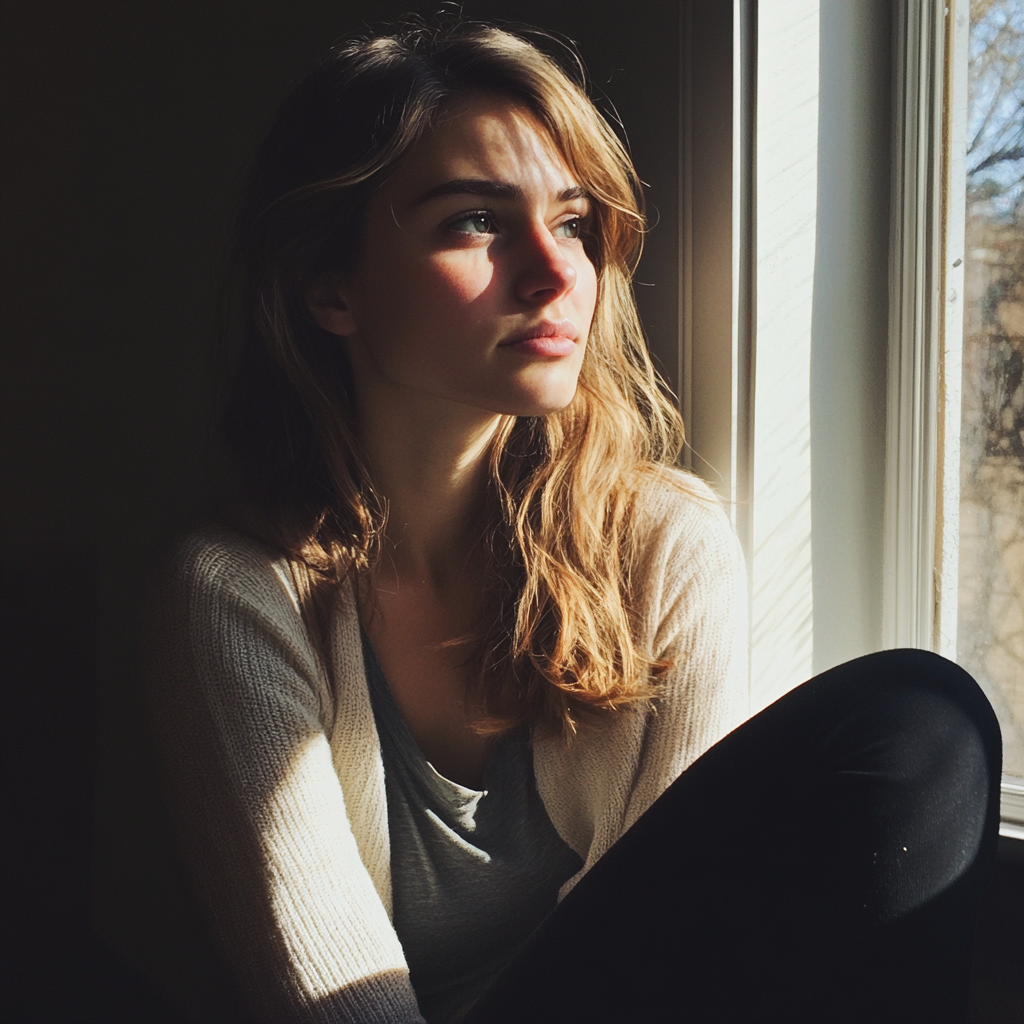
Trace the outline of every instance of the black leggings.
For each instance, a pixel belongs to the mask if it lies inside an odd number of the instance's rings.
[[[698,1021],[962,1021],[966,1017],[972,939],[981,885],[996,848],[1002,744],[993,711],[974,681],[956,665],[928,652],[901,650],[862,657],[816,677],[785,696],[719,742],[691,766],[593,868],[537,931],[470,1013],[470,1024],[653,1024]]]

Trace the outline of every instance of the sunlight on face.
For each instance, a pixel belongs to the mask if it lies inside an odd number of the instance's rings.
[[[337,332],[346,336],[359,393],[457,404],[492,413],[539,416],[565,407],[573,398],[596,302],[598,275],[583,246],[590,203],[545,131],[530,113],[499,96],[474,95],[454,103],[435,132],[415,147],[373,197],[368,213],[364,254],[354,275],[338,288],[349,317]]]

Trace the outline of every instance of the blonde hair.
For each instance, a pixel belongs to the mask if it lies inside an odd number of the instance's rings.
[[[592,203],[593,227],[584,244],[599,273],[597,305],[576,395],[564,410],[544,417],[506,417],[491,450],[487,513],[488,612],[474,643],[480,730],[496,732],[525,722],[544,732],[571,734],[579,719],[650,698],[653,678],[664,668],[639,648],[633,571],[640,541],[636,507],[645,489],[667,476],[658,467],[675,462],[682,444],[682,422],[651,364],[630,285],[642,244],[644,221],[641,187],[626,150],[578,82],[527,38],[477,22],[437,28],[413,21],[387,34],[360,37],[339,44],[286,101],[256,161],[239,233],[244,289],[242,353],[224,424],[260,518],[259,534],[291,558],[311,633],[322,640],[336,590],[347,578],[366,579],[380,556],[385,514],[360,447],[351,404],[351,377],[340,343],[311,323],[303,295],[327,273],[350,272],[358,261],[367,202],[374,188],[435,122],[452,96],[481,91],[505,96],[529,110],[545,127]],[[684,491],[686,478],[671,474]]]

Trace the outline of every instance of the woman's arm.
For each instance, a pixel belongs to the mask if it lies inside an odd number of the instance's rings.
[[[223,531],[191,537],[179,550],[165,591],[155,649],[154,706],[163,750],[166,782],[178,830],[218,935],[260,1020],[336,1022],[421,1022],[400,944],[360,857],[322,723],[330,693],[295,606],[274,571],[270,555],[259,545]]]
[[[670,663],[661,681],[655,714],[650,717],[625,826],[631,825],[688,766],[749,716],[747,594],[745,562],[739,542],[717,498],[702,481],[691,477],[685,482],[693,497],[664,491],[651,504],[652,527],[645,575],[648,582],[648,633],[651,654]]]
[[[552,821],[562,838],[585,859],[583,870],[563,887],[563,896],[694,760],[748,716],[746,574],[739,543],[720,505],[706,485],[668,470],[669,478],[653,487],[640,508],[642,548],[633,571],[633,601],[641,625],[641,643],[654,659],[669,661],[669,669],[657,680],[658,695],[652,707],[609,715],[599,728],[583,728],[571,744],[551,740],[536,743],[534,758],[538,788]]]

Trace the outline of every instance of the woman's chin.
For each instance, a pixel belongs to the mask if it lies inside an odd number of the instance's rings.
[[[563,410],[572,402],[577,390],[574,382],[571,387],[526,391],[513,395],[509,395],[506,399],[488,403],[491,411],[504,415],[510,415],[520,417],[543,417]]]
[[[548,372],[526,374],[521,377],[508,395],[507,408],[502,411],[519,416],[544,416],[564,410],[572,401],[577,393],[578,381],[578,372],[550,372],[555,367],[548,367]]]

